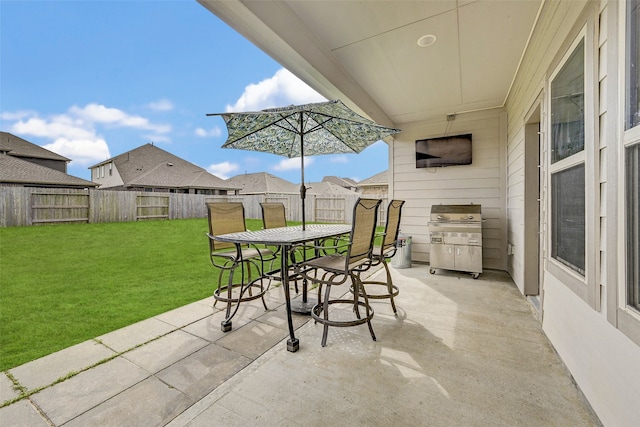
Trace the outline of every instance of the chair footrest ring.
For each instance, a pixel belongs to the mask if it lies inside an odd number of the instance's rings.
[[[269,279],[278,281],[282,281],[283,277],[280,269],[279,269],[268,272],[264,273],[263,273],[262,277],[266,279]],[[288,280],[291,281],[295,281],[303,279],[303,277],[299,274],[294,273],[296,272],[291,272],[288,276]]]
[[[367,292],[367,297],[370,299],[386,299],[398,296],[399,292],[399,288],[395,285],[391,284],[392,292],[390,293],[384,293],[380,294],[371,293]],[[387,288],[390,286],[386,282],[376,281],[364,281],[360,283],[364,286],[369,285],[374,285],[383,286]],[[355,292],[352,285],[350,288],[351,293]],[[358,296],[364,296],[361,291]]]
[[[326,319],[320,316],[323,312],[323,303],[317,304],[311,309],[311,317],[318,323],[339,327],[346,327],[358,325],[366,323],[374,316],[374,312],[373,308],[362,301],[358,301],[358,306],[362,307],[366,309],[368,308],[369,314],[357,319],[349,320],[336,320]],[[354,305],[354,300],[338,299],[328,301],[328,305],[337,304],[347,304],[353,307]]]
[[[249,285],[234,284],[231,288],[239,288],[244,286],[244,290],[240,291],[244,294],[241,298],[239,297],[232,297],[230,298],[221,294],[223,292],[228,292],[228,285],[221,286],[215,290],[213,296],[216,301],[227,302],[243,302],[250,301],[261,298],[265,295],[268,290],[268,285],[266,288],[256,282]],[[258,293],[248,294],[247,291],[252,288],[260,289]]]

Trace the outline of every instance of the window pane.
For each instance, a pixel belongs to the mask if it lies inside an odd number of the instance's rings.
[[[627,1],[627,22],[626,53],[626,73],[627,77],[626,88],[626,102],[627,108],[625,124],[627,130],[640,124],[640,96],[639,92],[640,88],[640,68],[638,62],[640,58],[640,0]]]
[[[582,40],[571,55],[560,71],[553,80],[551,84],[551,162],[554,163],[584,150],[584,40]]]
[[[552,194],[551,206],[552,214],[552,253],[552,257],[584,276],[585,266],[585,166],[582,164],[553,174],[551,178]]]
[[[640,144],[636,144],[626,149],[626,206],[627,230],[626,234],[627,238],[627,279],[628,299],[627,304],[633,306],[640,311]]]

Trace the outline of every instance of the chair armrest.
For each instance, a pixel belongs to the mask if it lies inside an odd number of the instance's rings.
[[[350,239],[350,234],[346,234],[348,235],[343,235],[339,236],[336,240],[336,247],[337,245],[336,253],[343,255],[344,255],[348,252],[347,251],[352,244],[351,237]]]
[[[316,241],[316,243],[312,244],[307,243],[295,245],[292,247],[292,251],[301,249],[305,251],[309,250],[313,250],[317,256],[320,254],[341,253],[346,252],[352,241],[340,238],[336,238],[332,239],[334,243],[329,245],[325,243],[330,239],[323,239],[320,241]]]

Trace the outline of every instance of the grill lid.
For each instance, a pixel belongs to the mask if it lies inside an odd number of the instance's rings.
[[[481,205],[472,204],[462,205],[444,205],[432,205],[431,209],[430,220],[433,221],[447,222],[451,221],[460,222],[480,222],[482,218],[481,213]]]

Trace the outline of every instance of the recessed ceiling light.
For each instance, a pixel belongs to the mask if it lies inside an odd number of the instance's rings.
[[[435,35],[431,34],[427,34],[419,38],[417,42],[418,46],[423,47],[427,47],[432,45],[436,42],[437,38]]]

